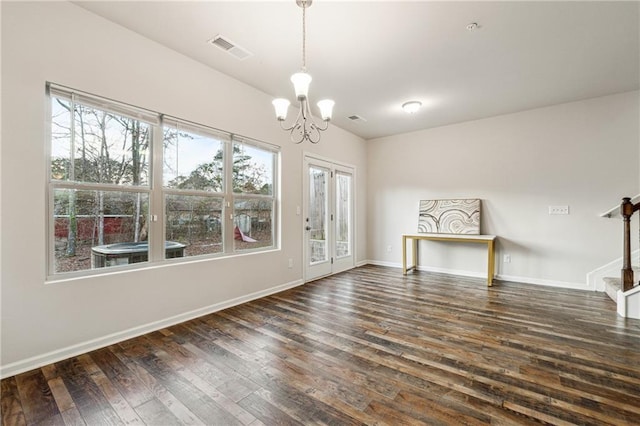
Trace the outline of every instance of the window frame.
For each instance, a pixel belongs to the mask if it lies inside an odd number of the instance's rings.
[[[227,165],[226,159],[228,151],[228,146],[231,140],[232,135],[209,127],[170,116],[163,116],[160,125],[163,136],[162,165],[162,177],[157,180],[162,193],[162,236],[166,241],[167,225],[167,195],[186,196],[195,196],[221,200],[221,230],[222,250],[221,252],[190,256],[179,258],[165,259],[164,252],[161,252],[163,261],[178,262],[184,259],[200,259],[206,257],[220,257],[228,255],[227,250],[228,243],[225,235],[227,226],[226,215],[227,209],[226,204],[229,181],[227,174]],[[223,156],[222,160],[223,166],[222,187],[222,191],[210,191],[198,189],[183,189],[167,187],[164,183],[164,132],[166,127],[169,128],[182,129],[186,131],[206,137],[210,137],[219,141],[223,151]]]
[[[47,81],[45,90],[47,103],[46,160],[46,196],[47,200],[46,219],[46,283],[111,273],[207,259],[215,259],[271,251],[280,249],[280,180],[281,150],[278,146],[186,120],[148,110],[53,83]],[[98,190],[145,194],[148,198],[148,260],[144,262],[98,268],[92,268],[66,272],[55,272],[56,265],[55,206],[54,192],[59,189],[69,189],[94,191]],[[103,111],[138,120],[149,125],[148,175],[146,185],[117,184],[58,180],[52,177],[53,115],[52,102],[55,97],[65,99]],[[165,187],[163,180],[164,170],[164,129],[173,125],[199,134],[219,140],[223,151],[223,191],[212,191],[192,189],[181,189]],[[168,195],[199,196],[222,200],[221,223],[222,252],[165,259],[165,248],[167,221],[166,200]],[[234,243],[235,202],[242,199],[263,199],[271,201],[271,245],[252,249],[237,250]],[[272,154],[271,174],[272,194],[235,193],[233,186],[233,148],[236,143],[245,144]],[[74,126],[74,114],[72,110],[71,117]]]
[[[231,141],[230,154],[230,161],[233,165],[233,160],[234,144],[246,145],[256,149],[268,152],[272,155],[272,162],[271,166],[272,174],[272,183],[271,194],[263,194],[236,192],[233,189],[233,184],[232,177],[229,179],[230,185],[230,194],[232,198],[229,207],[235,221],[235,200],[271,200],[272,211],[271,220],[271,231],[272,245],[253,249],[237,249],[234,239],[232,250],[234,254],[241,254],[257,252],[272,249],[279,249],[279,202],[280,198],[279,194],[280,176],[279,168],[280,162],[280,149],[276,146],[263,143],[236,135],[232,135]],[[227,171],[232,175],[232,165],[231,167],[227,167]]]

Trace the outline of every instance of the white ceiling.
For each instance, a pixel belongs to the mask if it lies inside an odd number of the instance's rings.
[[[328,96],[336,101],[332,123],[367,139],[413,131],[592,97],[638,89],[640,85],[640,2],[498,2],[348,1],[315,0],[307,12],[307,68],[312,77],[310,97],[313,102]],[[273,96],[295,99],[289,77],[301,67],[302,11],[293,0],[280,1],[174,1],[89,1],[76,4]],[[207,42],[219,33],[254,54],[243,62]],[[401,103],[417,99],[425,105],[417,114],[409,115],[401,111]],[[355,114],[365,118],[366,122],[355,123],[346,118]],[[481,28],[470,33],[465,27],[476,21]]]

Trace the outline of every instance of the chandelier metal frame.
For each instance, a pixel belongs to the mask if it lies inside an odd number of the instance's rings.
[[[306,69],[306,9],[311,6],[313,0],[296,0],[296,4],[302,8],[302,64],[301,71],[295,74],[291,78],[297,95],[297,99],[300,103],[299,111],[296,120],[292,125],[288,126],[284,124],[290,102],[286,99],[281,98],[273,100],[273,104],[276,110],[276,116],[282,129],[290,132],[290,138],[292,142],[299,144],[306,140],[316,145],[320,140],[320,132],[327,130],[331,117],[334,101],[326,99],[318,102],[323,122],[321,125],[316,124],[310,109],[308,97],[308,89],[311,78]]]

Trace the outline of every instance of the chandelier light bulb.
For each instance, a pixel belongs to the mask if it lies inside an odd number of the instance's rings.
[[[272,101],[272,103],[275,109],[276,116],[278,120],[283,121],[285,120],[288,112],[288,108],[290,104],[290,101],[286,99],[282,98],[277,98]]]
[[[304,72],[300,72],[292,75],[291,80],[294,85],[294,89],[298,100],[303,100],[307,99],[310,83],[312,81],[312,77],[308,73]]]
[[[331,120],[332,112],[335,103],[334,101],[329,99],[325,99],[318,102],[317,105],[319,107],[321,115],[322,120],[327,121]]]

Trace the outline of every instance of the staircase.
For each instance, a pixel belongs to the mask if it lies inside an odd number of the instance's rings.
[[[603,277],[605,293],[617,304],[617,310],[618,314],[626,318],[631,318],[640,319],[640,284],[633,279],[640,274],[640,268],[633,268],[631,265],[631,231],[630,220],[634,213],[640,209],[639,195],[634,198],[635,203],[631,201],[631,198],[623,198],[619,212],[623,219],[623,234],[624,238],[623,249],[622,268],[620,272],[620,277]],[[604,217],[613,217],[613,210],[603,215]]]
[[[611,299],[615,302],[617,302],[617,293],[621,288],[621,282],[620,278],[614,277],[606,277],[603,279],[605,286],[605,292],[609,297]]]
[[[606,277],[603,279],[605,286],[605,292],[617,305],[617,311],[620,316],[628,318],[640,319],[640,285],[637,284],[627,291],[622,291],[622,284],[620,278],[612,277]]]
[[[604,291],[613,301],[617,301],[617,294],[618,290],[622,290],[621,277],[603,277],[604,285]],[[640,267],[634,267],[632,268],[634,276],[640,276]],[[638,282],[634,287],[638,287]]]

